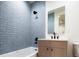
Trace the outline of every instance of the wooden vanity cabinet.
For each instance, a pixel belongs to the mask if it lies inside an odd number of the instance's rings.
[[[47,47],[39,47],[39,51],[38,56],[45,57],[51,56],[49,54],[49,50],[48,52]]]
[[[68,45],[68,41],[62,41],[48,40],[38,40],[38,56],[41,57],[66,57],[67,55],[67,51],[68,53],[67,49]]]

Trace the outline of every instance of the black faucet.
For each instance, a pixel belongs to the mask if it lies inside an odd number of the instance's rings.
[[[55,36],[51,36],[51,39],[56,39],[57,38],[58,40],[59,36],[59,34],[57,37],[57,33],[53,32],[53,35]]]
[[[54,40],[56,37],[56,33],[54,31],[53,36],[54,34]]]

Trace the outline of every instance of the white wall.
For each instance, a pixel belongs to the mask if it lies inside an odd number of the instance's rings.
[[[59,1],[61,2],[56,1],[58,2],[55,2],[51,1],[53,2],[49,1],[51,2],[46,2],[46,13],[48,13],[48,11],[58,8],[62,6],[65,6],[65,33],[67,37],[71,40],[76,41],[78,42],[79,40],[79,25],[78,27],[79,23],[79,2],[78,1],[76,2],[64,2],[66,1],[63,2]],[[46,28],[46,35],[48,35],[47,32],[47,25]],[[46,26],[47,24],[47,20],[48,16],[46,19]],[[47,15],[46,14],[46,16],[47,16]]]
[[[68,36],[69,36],[71,40],[75,41],[79,41],[79,2],[68,2],[66,6],[66,32]]]

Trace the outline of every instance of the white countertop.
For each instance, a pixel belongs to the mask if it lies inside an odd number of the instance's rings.
[[[65,40],[55,39],[37,39],[40,40],[45,40],[56,41],[67,41],[69,40]]]
[[[41,39],[38,40],[50,40],[61,41],[68,41],[68,37],[64,35],[59,35],[59,39],[51,39],[51,36],[54,36],[52,35],[48,35],[48,37]]]

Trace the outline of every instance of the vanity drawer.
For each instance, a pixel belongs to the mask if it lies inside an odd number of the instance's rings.
[[[51,45],[49,40],[44,41],[46,40],[42,41],[44,40],[38,40],[38,46],[50,46]]]
[[[46,46],[53,47],[62,48],[66,48],[67,46],[67,41],[53,41],[45,40],[47,41],[43,40],[38,40],[38,46]]]
[[[51,41],[50,43],[52,47],[62,48],[66,48],[67,46],[67,41]]]

